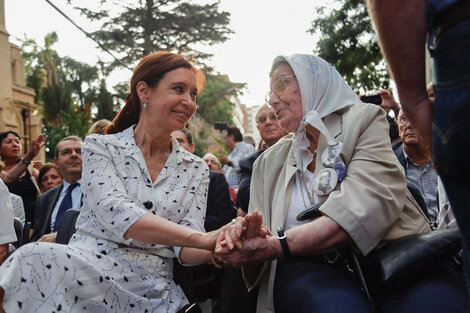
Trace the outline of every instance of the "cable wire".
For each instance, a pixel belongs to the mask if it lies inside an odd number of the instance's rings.
[[[95,39],[90,33],[86,31],[77,24],[68,16],[61,10],[49,0],[44,0],[50,5],[64,17],[83,33],[89,38],[95,42],[101,49],[107,53],[113,58],[115,59],[115,61],[125,68],[131,70],[129,71],[133,71],[132,69],[125,64],[119,59],[115,56],[102,44]]]

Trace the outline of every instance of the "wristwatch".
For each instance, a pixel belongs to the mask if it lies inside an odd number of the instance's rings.
[[[290,250],[288,246],[286,234],[285,236],[283,228],[284,227],[280,226],[277,229],[277,234],[278,234],[277,238],[279,239],[283,252],[284,260],[289,260],[291,256]]]

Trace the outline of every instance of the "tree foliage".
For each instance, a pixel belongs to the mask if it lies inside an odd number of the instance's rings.
[[[208,74],[206,77],[206,88],[198,98],[197,102],[198,104],[197,114],[203,118],[207,123],[212,124],[218,121],[223,121],[231,124],[233,120],[232,119],[230,96],[236,95],[242,92],[242,91],[246,84],[231,82],[226,75],[212,74]]]
[[[118,98],[107,90],[106,85],[100,66],[93,66],[80,62],[69,57],[60,57],[52,46],[59,40],[55,32],[45,35],[44,44],[40,45],[30,39],[25,39],[22,46],[23,54],[25,61],[26,80],[27,86],[34,88],[36,95],[35,101],[38,105],[43,116],[43,132],[46,137],[46,156],[48,160],[52,160],[54,156],[54,149],[57,142],[65,136],[74,135],[85,137],[93,120],[104,118],[112,119],[116,113],[119,102]]]
[[[144,56],[156,51],[165,50],[182,54],[195,62],[201,62],[212,55],[201,51],[197,46],[206,45],[211,45],[224,42],[232,32],[228,27],[231,15],[227,12],[219,12],[218,2],[211,4],[197,4],[182,0],[148,0],[134,1],[131,5],[128,1],[120,0],[103,0],[98,4],[93,1],[93,9],[82,5],[83,1],[74,7],[90,20],[101,23],[100,29],[91,33],[94,38],[108,49],[117,55],[117,59],[112,63],[110,67],[131,67]],[[112,5],[113,13],[105,8]],[[69,4],[79,1],[68,0]]]
[[[390,78],[387,71],[386,65],[381,54],[376,35],[372,28],[370,20],[364,0],[334,0],[339,8],[327,10],[324,6],[317,9],[318,18],[313,21],[311,27],[308,31],[312,34],[316,33],[320,35],[320,39],[317,44],[314,52],[335,66],[338,71],[357,92],[364,92],[374,90],[389,88],[389,82]]]

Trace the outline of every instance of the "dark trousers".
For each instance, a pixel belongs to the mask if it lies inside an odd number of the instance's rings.
[[[371,312],[367,299],[365,298],[356,284],[345,272],[323,262],[303,260],[278,263],[273,295],[275,312],[286,313],[355,313],[367,313]]]
[[[435,165],[442,180],[462,235],[464,251],[464,258],[466,262],[466,275],[468,287],[470,284],[470,267],[468,263],[470,259],[470,206],[468,198],[470,191],[470,163],[468,157],[470,153],[470,18],[450,28],[437,38],[432,54],[434,63],[435,102],[433,116],[433,156]]]
[[[324,262],[301,260],[303,261],[279,262],[274,287],[274,304],[276,313],[365,313],[371,312],[370,305],[353,278],[344,271]],[[462,313],[467,312],[468,303],[465,285],[463,277],[447,264],[441,264],[415,275],[409,275],[380,290],[373,290],[376,294],[380,313]]]

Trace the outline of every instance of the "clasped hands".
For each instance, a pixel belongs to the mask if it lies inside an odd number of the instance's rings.
[[[262,225],[262,215],[257,211],[248,214],[244,217],[238,217],[235,219],[220,232],[217,239],[213,257],[218,262],[235,266],[240,266],[247,263],[274,259],[280,256],[279,251],[282,254],[278,240],[274,237],[270,237],[271,233],[266,227]]]

